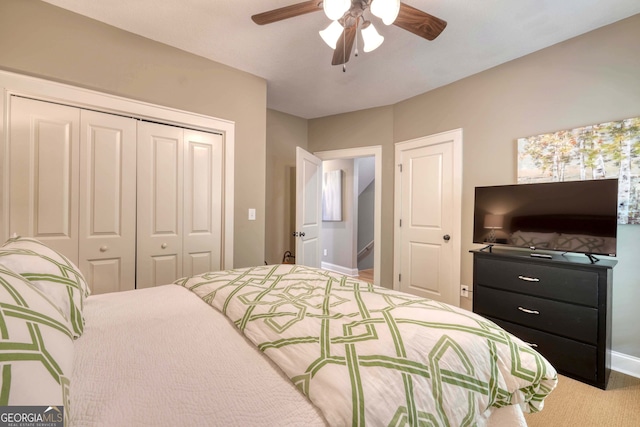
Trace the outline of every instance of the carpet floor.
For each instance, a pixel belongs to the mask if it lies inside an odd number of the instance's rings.
[[[553,427],[557,426],[568,427],[640,427],[640,378],[631,377],[612,370],[606,391],[599,389],[560,375],[558,385],[554,391],[546,398],[543,410],[535,414],[524,414],[529,427]]]

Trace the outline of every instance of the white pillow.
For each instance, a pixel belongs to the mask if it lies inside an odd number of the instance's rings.
[[[84,321],[82,312],[84,298],[89,295],[89,288],[81,272],[69,259],[35,239],[23,237],[17,237],[8,240],[0,249],[0,264],[21,275],[48,296],[51,301],[58,305],[71,324],[75,337],[79,337],[83,333]]]
[[[5,267],[0,267],[0,352],[2,359],[0,366],[2,373],[0,377],[1,389],[0,406],[64,406],[67,417],[69,413],[69,379],[72,374],[74,341],[68,323],[53,303],[41,292],[19,274],[11,271]]]

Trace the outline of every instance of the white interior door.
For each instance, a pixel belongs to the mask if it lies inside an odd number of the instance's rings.
[[[79,172],[79,133],[80,111],[76,108],[12,96],[10,102],[9,175],[9,233],[34,237],[63,254],[78,265],[78,194]]]
[[[183,197],[183,129],[171,126],[144,122],[140,122],[138,126],[137,165],[138,198],[137,203],[137,289],[172,283],[183,275],[182,262]]]
[[[209,271],[219,271],[222,267],[222,216],[223,206],[222,202],[223,192],[223,135],[188,130],[184,130],[184,214],[183,237],[183,276],[197,275]]]
[[[396,231],[396,266],[398,273],[396,279],[401,291],[459,306],[459,266],[460,240],[459,219],[459,192],[456,183],[455,151],[457,134],[445,133],[396,145],[396,160],[399,165],[396,176],[396,216],[398,220]]]
[[[296,151],[296,238],[296,264],[319,268],[321,260],[320,254],[321,248],[320,240],[321,222],[322,168],[322,160],[297,146]]]
[[[86,110],[81,110],[79,230],[79,266],[94,294],[135,289],[136,189],[136,120],[129,118]]]

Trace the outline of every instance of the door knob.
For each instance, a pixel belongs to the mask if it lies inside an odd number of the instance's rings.
[[[443,236],[443,238],[445,241],[449,241],[451,239],[450,235],[447,234]]]

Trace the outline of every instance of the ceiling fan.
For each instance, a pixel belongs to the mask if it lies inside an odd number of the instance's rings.
[[[344,64],[349,60],[359,27],[361,29],[365,45],[363,49],[367,52],[378,47],[384,38],[377,33],[371,22],[364,17],[364,12],[370,10],[372,14],[381,18],[386,25],[393,24],[428,40],[433,40],[441,34],[448,22],[396,0],[310,0],[254,15],[250,18],[257,24],[263,25],[317,11],[324,10],[326,15],[333,20],[332,24],[320,33],[323,38],[334,50],[332,65]]]

